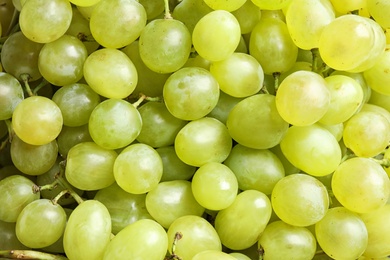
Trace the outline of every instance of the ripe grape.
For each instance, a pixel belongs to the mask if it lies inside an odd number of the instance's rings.
[[[256,6],[253,2],[249,0],[244,3],[241,7],[231,13],[236,17],[238,21],[240,26],[241,34],[245,34],[250,33],[259,21],[262,16],[262,14],[260,8]]]
[[[88,124],[87,124],[77,127],[68,127],[64,125],[60,133],[57,138],[58,150],[61,157],[65,159],[70,149],[77,144],[83,142],[91,142],[93,141],[89,133],[88,126]]]
[[[205,3],[213,9],[216,10],[225,10],[231,12],[236,10],[242,6],[246,1],[247,0],[231,0],[221,1],[223,2],[216,0],[204,0]]]
[[[15,109],[20,102],[24,99],[24,93],[21,85],[15,77],[10,74],[4,72],[0,72],[0,120],[3,120],[11,118]]]
[[[253,3],[262,9],[269,10],[276,10],[281,9],[289,5],[290,2],[292,2],[292,0],[282,0],[278,1],[270,0],[251,0]]]
[[[192,259],[193,260],[206,260],[210,259],[217,260],[235,260],[236,258],[224,252],[223,252],[216,250],[206,250],[196,254]]]
[[[174,18],[178,20],[183,22],[187,27],[191,35],[193,31],[195,26],[202,17],[207,14],[213,11],[203,0],[183,0],[179,2],[179,3],[174,9],[172,15]]]

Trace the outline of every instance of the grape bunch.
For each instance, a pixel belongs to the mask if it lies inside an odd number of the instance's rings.
[[[390,2],[385,0],[44,0],[0,0],[0,259],[101,259],[184,260],[377,259],[390,258]]]

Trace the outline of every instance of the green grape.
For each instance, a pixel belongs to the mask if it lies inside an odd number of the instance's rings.
[[[390,96],[379,93],[373,90],[371,92],[370,98],[368,102],[368,104],[371,104],[382,108],[390,112]]]
[[[342,207],[336,207],[328,210],[325,216],[320,221],[315,224],[315,232],[317,240],[323,251],[328,255],[334,259],[358,259],[366,249],[368,241],[368,234],[366,226],[360,217],[356,214]]]
[[[185,163],[194,166],[199,167],[209,162],[223,162],[228,156],[232,148],[232,140],[225,125],[216,119],[208,117],[205,117],[200,119],[192,121],[182,128],[176,136],[174,145],[177,156]]]
[[[91,6],[96,4],[102,0],[68,0],[75,5],[80,6]]]
[[[88,124],[87,124],[77,127],[71,127],[63,126],[63,127],[60,133],[57,138],[58,150],[61,157],[65,159],[70,149],[77,144],[83,142],[91,142],[93,141],[89,133]]]
[[[298,48],[292,40],[286,24],[282,21],[278,19],[268,18],[262,18],[258,24],[252,29],[249,45],[249,53],[258,60],[266,74],[281,73],[290,69],[296,61],[298,53]]]
[[[296,61],[292,67],[287,71],[283,73],[281,73],[278,80],[281,82],[287,77],[295,72],[300,71],[312,71],[312,63],[310,62],[311,63],[304,61]],[[274,80],[275,80],[273,76],[272,78]]]
[[[315,176],[324,176],[333,172],[339,164],[341,160],[341,149],[335,137],[327,130],[317,124],[306,126],[294,126],[290,127],[280,144],[281,149],[286,158],[296,167],[309,174]]]
[[[221,251],[222,247],[220,239],[215,229],[208,221],[201,217],[192,215],[188,215],[176,219],[170,226],[167,231],[168,239],[168,245],[171,245],[172,245],[178,232],[181,234],[181,238],[176,242],[175,251],[174,253],[183,259],[192,259],[196,254],[206,250],[216,250]],[[168,249],[171,254],[172,252],[172,248],[169,246]]]
[[[180,130],[187,122],[183,120],[177,118],[172,115],[167,109],[164,103],[156,102],[147,102],[138,109],[140,115],[142,119],[142,127],[140,132],[136,139],[141,143],[147,144],[153,147],[162,147],[166,146],[173,145],[175,138],[177,134]]]
[[[215,228],[220,238],[223,245],[232,250],[242,250],[248,248],[257,242],[259,236],[263,231],[270,220],[272,209],[270,200],[264,193],[254,190],[247,190],[238,194],[234,202],[228,207],[218,212],[218,213],[215,219]]]
[[[346,208],[354,212],[361,213],[368,213],[385,205],[390,195],[390,181],[383,167],[370,158],[356,157],[342,162],[334,173],[332,179],[332,191],[338,201]]]
[[[380,56],[376,64],[371,68],[363,72],[365,80],[372,90],[377,92],[381,94],[389,96],[390,94],[390,90],[389,86],[390,82],[387,71],[390,69],[390,48],[386,48],[384,53]]]
[[[171,74],[170,73],[162,74],[151,70],[145,65],[140,56],[139,49],[139,41],[137,40],[132,43],[121,50],[131,59],[138,73],[138,81],[135,89],[131,95],[137,96],[141,93],[147,96],[152,97],[162,96],[164,84],[168,78]]]
[[[12,0],[3,0],[2,3],[0,10],[0,22],[2,29],[3,27],[1,36],[7,36],[8,31],[10,26],[11,26],[13,14],[15,9],[15,7],[12,2]]]
[[[276,107],[281,117],[292,125],[301,126],[306,126],[311,125],[321,119],[325,115],[329,108],[331,97],[330,91],[327,86],[327,82],[319,74],[309,71],[302,71],[304,70],[294,72],[285,78],[280,84],[277,92],[275,101],[276,103]]]
[[[259,249],[264,250],[263,257],[264,260],[273,259],[289,259],[293,260],[308,259],[312,259],[316,252],[316,240],[314,236],[307,228],[294,226],[288,224],[280,220],[271,223],[266,227],[264,231],[260,236],[258,243]]]
[[[51,1],[41,0],[30,0],[25,2],[20,13],[19,21],[20,29],[26,37],[32,41],[40,43],[46,43],[54,41],[64,35],[70,25],[72,17],[72,7],[68,0],[55,0]]]
[[[292,0],[281,0],[277,1],[271,0],[250,0],[261,9],[270,10],[276,10],[281,9],[289,5],[290,2],[292,2]]]
[[[16,78],[10,74],[4,72],[0,72],[0,120],[5,120],[11,118],[16,107],[24,98],[24,94],[22,86]]]
[[[103,148],[92,142],[84,142],[76,145],[71,148],[68,153],[65,172],[66,178],[70,184],[81,190],[98,190],[109,186],[115,182],[113,171],[113,166],[118,154],[114,151]]]
[[[63,119],[60,108],[58,107],[56,103],[48,98],[40,96],[33,96],[25,99],[18,104],[13,113],[12,122],[13,129],[19,138],[26,143],[33,145],[43,145],[52,142],[59,134],[62,128],[63,123]]]
[[[247,0],[241,7],[231,13],[236,17],[238,21],[240,26],[241,34],[246,34],[251,32],[255,26],[260,20],[261,16],[262,17],[260,8],[253,4],[253,2],[249,0],[250,1]]]
[[[63,120],[63,124],[66,126],[75,127],[84,125],[88,123],[91,114],[94,108],[99,104],[101,100],[98,94],[91,89],[88,85],[80,83],[73,83],[62,87],[55,92],[52,99],[58,106],[62,112]]]
[[[82,15],[83,17],[89,21],[90,21],[91,16],[94,9],[98,3],[95,4],[91,6],[76,6],[76,7]]]
[[[88,55],[87,50],[83,43],[80,40],[73,36],[67,35],[63,35],[58,39],[44,45],[39,54],[38,65],[39,70],[43,77],[50,83],[57,86],[61,86],[75,83],[83,77],[83,65]]]
[[[361,87],[363,91],[363,97],[364,95],[362,106],[365,102],[366,104],[370,98],[372,90],[367,84],[365,79],[363,75],[363,73],[355,73],[343,71],[335,71],[330,74],[332,75],[344,75],[352,78],[358,82]]]
[[[138,76],[137,71],[134,65],[127,55],[116,49],[104,48],[96,51],[89,55],[84,64],[84,77],[88,85],[98,94],[107,98],[118,98],[120,99],[125,98],[131,94],[134,90],[138,80]]]
[[[301,172],[300,171],[300,170],[292,164],[291,163],[285,156],[282,151],[280,145],[278,145],[269,149],[270,151],[276,155],[282,164],[284,169],[285,175],[288,175]]]
[[[244,254],[238,252],[234,252],[229,254],[229,255],[233,256],[235,259],[240,260],[251,260],[251,258],[250,258]]]
[[[163,89],[163,95],[165,104],[169,112],[176,117],[183,120],[194,120],[199,119],[207,115],[216,105],[218,101],[220,91],[218,82],[210,72],[205,69],[197,67],[187,67],[179,70],[172,74],[167,80]]]
[[[50,169],[54,164],[57,158],[58,154],[58,146],[55,139],[48,144],[40,145],[31,145],[21,140],[18,136],[14,136],[12,140],[11,147],[11,157],[14,165],[22,172],[29,175],[39,175],[44,173]]]
[[[1,250],[18,250],[29,249],[29,248],[22,244],[17,238],[15,230],[16,222],[5,222],[0,220],[0,239],[2,242],[1,246]]]
[[[113,169],[116,182],[121,188],[130,193],[137,194],[141,194],[149,192],[157,186],[161,179],[163,170],[163,166],[161,158],[157,152],[151,147],[145,144],[139,143],[129,145],[129,146],[122,150],[115,161]]]
[[[211,61],[219,61],[228,58],[236,49],[240,41],[241,34],[239,22],[237,20],[234,15],[227,11],[223,10],[215,10],[203,16],[195,26],[192,35],[193,46],[200,56]]]
[[[288,129],[288,124],[278,113],[275,103],[275,96],[268,94],[258,94],[246,98],[233,107],[228,116],[226,124],[230,134],[233,139],[240,144],[255,149],[267,149],[279,144],[284,135]]]
[[[362,88],[357,81],[350,77],[342,75],[332,75],[325,78],[327,86],[330,91],[330,103],[328,109],[324,115],[319,121],[319,122],[323,124],[330,125],[342,123],[346,121],[356,113],[361,106],[363,102],[364,94]]]
[[[165,6],[164,5],[164,1],[158,0],[139,0],[139,1],[143,6],[144,7],[147,14],[147,20],[152,20],[162,14],[164,11]]]
[[[293,0],[288,6],[286,14],[286,22],[288,30],[294,43],[300,48],[306,50],[310,50],[314,48],[318,48],[322,29],[328,24],[335,19],[335,13],[331,4],[328,0],[313,1],[309,0]]]
[[[167,234],[161,225],[154,221],[147,219],[143,219],[129,225],[118,233],[110,242],[105,250],[103,258],[108,260],[115,259],[142,259],[159,260],[164,259],[168,248],[168,239]]]
[[[146,24],[147,16],[145,9],[137,0],[101,0],[95,5],[90,18],[90,29],[93,37],[99,44],[107,48],[122,48],[136,40],[140,35]]]
[[[261,18],[266,18],[266,19],[270,18],[274,19],[278,19],[284,22],[286,22],[285,13],[282,9],[272,10],[261,9]]]
[[[33,81],[38,79],[42,77],[42,76],[38,68],[38,57],[41,50],[44,45],[43,44],[34,42],[30,40],[20,31],[9,36],[2,47],[1,54],[1,62],[4,70],[18,79],[21,79],[21,75],[28,74],[29,80]]]
[[[329,196],[326,187],[317,179],[309,175],[297,173],[297,174],[288,175],[279,181],[275,186],[272,192],[271,200],[273,209],[277,216],[286,223],[294,226],[303,227],[312,225],[316,223],[324,217],[329,207]]]
[[[159,224],[168,229],[171,224],[178,218],[187,215],[202,216],[205,209],[198,203],[193,194],[193,191],[191,187],[191,182],[184,180],[172,180],[174,181],[161,182],[146,195],[146,208],[150,214]]]
[[[34,193],[33,192],[32,188],[34,184],[32,181],[25,177],[20,175],[14,175],[7,177],[0,181],[0,192],[2,195],[0,198],[0,203],[2,206],[0,209],[0,220],[7,222],[16,222],[18,216],[25,206],[34,201],[40,198],[40,192]]]
[[[107,208],[109,212],[111,217],[112,233],[116,234],[129,225],[141,219],[152,219],[152,217],[149,213],[146,208],[145,202],[146,194],[132,194],[125,191],[118,186],[119,185],[115,183],[107,187],[99,190],[94,197],[95,200],[99,201],[104,204]]]
[[[387,15],[390,11],[390,5],[388,1],[381,0],[377,1],[371,0],[367,0],[366,3],[368,12],[379,25],[384,28],[390,28],[390,19],[388,15]]]
[[[372,157],[377,155],[384,151],[388,145],[390,141],[390,123],[385,116],[381,114],[376,111],[363,111],[356,114],[349,119],[345,124],[343,134],[343,139],[346,146],[354,152],[357,156],[366,157]]]
[[[240,39],[240,41],[236,49],[235,48],[235,52],[240,53],[248,54],[248,48],[246,40],[245,41],[244,36],[241,36]]]
[[[235,260],[236,258],[224,252],[223,252],[216,250],[206,250],[196,254],[192,259],[193,260],[207,260],[211,259],[216,260]]]
[[[2,166],[2,168],[0,168],[0,180],[4,179],[9,176],[16,175],[21,175],[29,179],[35,183],[37,179],[37,176],[29,175],[23,173],[19,170],[13,165],[5,165],[7,166]]]
[[[245,4],[246,0],[228,0],[224,1],[214,0],[204,0],[204,1],[208,6],[214,10],[225,10],[230,12],[234,11],[238,9]]]
[[[167,18],[165,19],[156,19],[147,24],[143,30],[139,38],[139,47],[140,57],[147,67],[153,71],[160,73],[170,73],[178,70],[186,63],[191,51],[191,35],[186,26],[181,21]]]
[[[219,97],[217,105],[214,108],[207,116],[210,117],[217,119],[223,123],[226,124],[228,117],[228,116],[230,112],[236,104],[238,104],[244,98],[239,98],[233,97],[221,91]]]
[[[57,241],[62,235],[64,231],[66,223],[66,214],[63,208],[59,204],[54,204],[51,200],[45,199],[39,199],[30,203],[25,207],[23,209],[19,215],[16,222],[16,234],[19,240],[25,245],[32,248],[40,248],[48,246]]]
[[[379,25],[367,18],[356,15],[349,14],[340,16],[324,27],[319,40],[319,50],[321,57],[326,64],[334,69],[355,72],[360,72],[366,70],[367,65],[374,65],[373,62],[377,60],[384,51],[386,42],[384,33],[378,33],[381,29]]]
[[[360,111],[360,112],[369,111],[374,112],[380,114],[386,118],[390,123],[390,112],[384,108],[373,104],[367,103],[363,105]]]
[[[390,213],[390,204],[387,204],[374,211],[368,213],[362,214],[360,216],[364,223],[367,229],[368,233],[368,244],[363,254],[364,257],[378,259],[382,258],[386,258],[390,253],[390,225],[389,221]]]
[[[213,62],[210,67],[210,72],[217,80],[222,91],[231,96],[241,98],[250,96],[258,93],[263,86],[264,76],[263,69],[256,59],[248,54],[242,53],[234,53],[225,60]]]
[[[229,156],[224,163],[227,166],[233,171],[237,179],[240,190],[257,190],[267,195],[271,194],[272,191],[277,182],[285,176],[285,171],[282,163],[278,157],[275,154],[268,150],[249,148],[239,144],[236,144],[233,148]]]
[[[107,149],[117,149],[125,147],[134,141],[139,134],[142,128],[142,119],[137,109],[127,101],[119,99],[107,99],[96,106],[90,116],[88,125],[90,134],[95,143]]]
[[[319,122],[316,124],[324,128],[330,132],[336,139],[339,143],[340,142],[343,136],[344,124],[342,123],[335,124],[329,125],[325,125],[320,122]]]
[[[204,207],[210,210],[214,210],[216,211],[224,209],[230,206],[234,201],[238,192],[238,181],[234,172],[230,168],[223,164],[214,162],[210,162],[205,164],[198,168],[193,177],[191,182],[192,192],[197,202]]]
[[[353,11],[361,9],[366,6],[366,1],[364,0],[330,0],[331,3],[334,8],[338,13],[345,14],[349,13]]]
[[[178,5],[176,5],[173,11],[172,16],[176,19],[183,22],[187,27],[190,33],[192,34],[193,30],[194,30],[195,26],[202,17],[207,14],[213,11],[203,0],[181,0]]]
[[[107,209],[103,204],[96,200],[87,200],[80,204],[74,209],[69,218],[64,232],[63,243],[65,253],[70,260],[98,259],[102,259],[105,252],[106,247],[109,244],[111,235],[111,223],[109,211]]]

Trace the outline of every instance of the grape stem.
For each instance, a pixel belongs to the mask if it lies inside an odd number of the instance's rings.
[[[41,186],[39,186],[35,184],[33,186],[33,193],[37,193],[43,190],[51,190],[55,189],[58,185],[59,183],[57,178],[53,183]]]
[[[8,140],[11,144],[14,134],[14,133],[11,121],[8,119],[4,120],[4,121],[6,124],[8,132]]]
[[[314,48],[311,50],[312,56],[312,71],[318,73],[319,73],[318,63],[319,59],[319,52],[318,48]]]
[[[279,87],[279,81],[281,73],[279,72],[275,72],[272,74],[274,78],[274,84],[275,94],[276,92]]]
[[[66,194],[70,192],[69,191],[65,189],[66,190],[62,190],[55,198],[51,200],[54,205],[57,205],[59,199]]]
[[[63,178],[65,170],[66,164],[66,160],[59,162],[59,164],[60,172],[55,177],[59,184],[68,191],[69,194],[75,199],[78,204],[80,204],[85,201],[73,190],[73,189]]]
[[[20,78],[23,82],[25,86],[26,90],[26,91],[30,97],[33,96],[35,96],[31,89],[29,84],[28,82],[30,78],[31,78],[29,74],[28,74],[25,73],[20,75]]]
[[[63,256],[50,254],[37,251],[29,250],[0,250],[0,256],[1,258],[12,259],[32,259],[53,260],[67,260],[67,258]]]
[[[33,91],[32,91],[34,95],[38,95],[37,93],[41,88],[45,87],[48,83],[48,81],[44,79],[39,83],[40,84],[36,86]]]
[[[382,166],[387,168],[390,167],[390,159],[388,158],[377,159],[373,158],[373,160],[380,164]]]
[[[176,249],[176,245],[179,240],[183,237],[183,234],[180,232],[176,232],[175,235],[174,239],[172,243],[172,247],[171,250],[172,254],[169,256],[164,259],[166,260],[182,260],[182,258],[175,253]]]
[[[259,257],[258,260],[263,260],[263,257],[265,252],[262,246],[260,245],[259,244],[258,253]]]
[[[164,0],[165,6],[165,12],[164,19],[173,19],[169,9],[169,0]]]

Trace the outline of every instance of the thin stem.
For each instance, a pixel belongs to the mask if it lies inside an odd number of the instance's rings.
[[[183,234],[180,232],[176,232],[175,235],[174,239],[172,243],[172,247],[171,250],[172,254],[171,255],[166,257],[165,260],[182,260],[182,258],[175,253],[176,249],[176,245],[179,240],[183,237]]]
[[[39,192],[43,190],[51,190],[55,189],[58,185],[59,183],[57,178],[53,183],[48,184],[41,186],[39,186],[34,184],[33,188],[33,192],[35,193]]]
[[[276,92],[279,86],[279,84],[280,74],[282,73],[278,72],[274,72],[273,74],[274,80],[274,84],[275,92]]]
[[[318,73],[318,68],[319,54],[319,50],[316,48],[315,48],[311,50],[312,54],[312,71]]]
[[[63,161],[59,163],[60,172],[56,177],[57,180],[60,185],[67,190],[68,190],[68,193],[75,199],[78,204],[80,204],[85,201],[73,190],[73,189],[63,178],[65,170],[66,161]]]
[[[69,191],[65,189],[66,190],[62,190],[53,200],[52,198],[52,202],[55,206],[57,204],[59,199],[66,194],[70,192]]]
[[[40,84],[35,87],[33,91],[32,91],[34,95],[38,95],[37,93],[41,88],[45,87],[48,83],[48,81],[44,79],[40,82]]]
[[[34,94],[32,91],[28,82],[30,78],[31,78],[29,74],[21,74],[20,77],[24,84],[26,89],[26,91],[30,97],[35,95]]]
[[[146,100],[147,96],[143,94],[140,94],[140,98],[134,103],[132,104],[135,108],[139,108],[138,107],[144,100]]]
[[[12,259],[33,259],[54,260],[67,260],[67,258],[61,255],[56,255],[37,251],[29,250],[0,250],[0,256],[1,258]]]
[[[258,252],[259,258],[257,259],[262,260],[263,260],[263,256],[265,252],[264,251],[263,247],[260,245],[258,249]]]
[[[371,158],[375,161],[382,166],[387,168],[390,167],[390,158],[385,158],[379,159]]]
[[[165,6],[165,12],[164,19],[173,19],[170,12],[169,7],[169,0],[164,0]]]
[[[11,33],[15,32],[15,25],[19,24],[18,23],[19,15],[19,11],[15,8],[12,16],[11,21],[7,30],[6,35],[10,35]],[[20,26],[16,27],[19,28],[19,27]]]
[[[8,119],[3,121],[7,124],[6,125],[8,130],[8,140],[11,144],[14,134],[14,133],[11,121]]]

